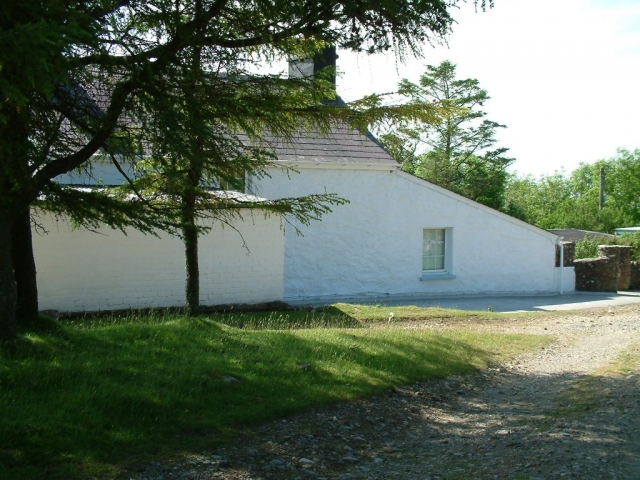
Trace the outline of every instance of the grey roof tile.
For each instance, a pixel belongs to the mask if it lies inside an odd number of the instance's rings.
[[[391,157],[372,134],[368,131],[363,133],[344,124],[337,124],[332,127],[328,133],[321,133],[317,131],[305,131],[293,136],[289,139],[278,138],[274,136],[265,138],[268,148],[273,150],[277,155],[279,161],[322,163],[342,163],[387,165],[391,167],[398,167],[398,163]],[[111,85],[96,80],[86,86],[81,86],[83,94],[93,102],[99,112],[104,111],[109,104]],[[137,122],[125,111],[120,119],[120,127],[125,128],[132,128]],[[239,134],[240,139],[246,139],[245,134]],[[337,104],[345,104],[340,97]]]
[[[369,132],[363,133],[346,126],[339,125],[331,128],[328,133],[321,133],[317,131],[303,132],[293,136],[290,140],[286,140],[273,137],[268,140],[268,144],[278,156],[279,161],[326,163],[333,162],[363,164],[373,164],[395,166],[399,166]]]

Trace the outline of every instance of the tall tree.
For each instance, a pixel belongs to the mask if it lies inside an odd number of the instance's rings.
[[[411,103],[442,103],[452,108],[439,121],[431,123],[402,123],[381,136],[381,141],[397,161],[402,164],[403,170],[479,202],[497,209],[504,208],[504,194],[507,177],[506,169],[514,160],[505,156],[506,148],[493,148],[497,142],[496,132],[505,126],[485,118],[486,113],[480,109],[490,98],[485,90],[480,87],[477,79],[456,79],[456,65],[446,61],[437,66],[428,65],[426,73],[421,76],[418,85],[405,79],[399,84],[399,92]]]
[[[311,50],[310,43],[317,39],[355,50],[374,52],[393,48],[399,53],[416,52],[419,43],[447,35],[452,21],[448,10],[456,0],[333,2],[324,0],[311,2],[203,0],[199,2],[164,0],[133,2],[122,0],[25,0],[21,2],[3,2],[0,8],[0,167],[0,338],[16,338],[16,288],[14,270],[24,266],[12,264],[12,240],[17,223],[37,200],[48,197],[49,206],[80,220],[85,212],[94,220],[130,221],[150,229],[152,224],[114,202],[114,196],[95,196],[90,192],[71,192],[54,182],[57,176],[78,169],[90,169],[92,157],[100,152],[111,157],[115,163],[124,158],[143,158],[146,145],[138,143],[146,134],[130,118],[140,119],[139,113],[147,114],[147,123],[156,123],[166,112],[162,105],[182,104],[191,107],[185,91],[174,88],[160,89],[167,78],[178,78],[184,62],[193,57],[193,48],[201,49],[203,59],[214,60],[219,72],[232,72],[236,78],[244,78],[252,61]],[[233,126],[252,126],[242,116],[223,109],[243,102],[221,102],[222,106],[216,111],[218,118],[227,118],[226,132],[234,132]],[[202,75],[202,83],[213,90],[221,85],[220,75]],[[142,210],[154,212],[156,207],[148,200],[139,201]],[[273,208],[288,211],[296,202],[273,204]],[[319,106],[297,105],[299,111],[319,111]],[[345,119],[346,114],[330,108],[323,111]],[[312,199],[306,205],[316,207],[327,198]]]

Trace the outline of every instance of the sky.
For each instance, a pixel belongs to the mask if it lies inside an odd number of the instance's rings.
[[[392,92],[402,77],[416,83],[427,65],[437,65],[446,59],[456,64],[458,78],[476,78],[491,98],[485,105],[486,118],[508,126],[497,134],[498,146],[510,148],[508,155],[516,159],[510,169],[520,174],[545,175],[560,170],[570,173],[582,162],[589,163],[615,156],[617,148],[640,149],[640,0],[496,0],[494,9],[476,12],[472,0],[451,11],[457,22],[446,46],[424,46],[422,59],[410,58],[400,64],[394,54],[364,55],[339,50],[337,91],[346,100],[354,100],[366,94]]]

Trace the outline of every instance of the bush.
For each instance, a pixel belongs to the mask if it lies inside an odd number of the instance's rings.
[[[615,245],[632,246],[632,260],[636,261],[640,261],[640,233],[634,233],[632,234],[625,234],[612,238],[598,237],[592,238],[586,237],[582,240],[575,243],[575,259],[593,258],[598,257],[598,245]]]
[[[603,244],[605,239],[601,237],[592,238],[585,236],[583,240],[577,241],[575,244],[575,254],[574,258],[577,259],[594,258],[598,257],[598,245]]]

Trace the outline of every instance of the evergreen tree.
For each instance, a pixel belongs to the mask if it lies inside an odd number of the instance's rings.
[[[399,84],[399,91],[409,103],[442,103],[450,108],[438,121],[429,123],[403,122],[380,137],[381,141],[405,171],[493,208],[500,209],[504,208],[504,195],[507,178],[506,169],[514,160],[505,156],[506,148],[493,149],[497,141],[495,137],[497,130],[506,126],[486,119],[486,113],[480,109],[490,98],[485,90],[481,89],[477,79],[456,79],[456,65],[446,61],[437,66],[428,65],[426,73],[420,77],[419,84],[415,84],[405,79]]]

